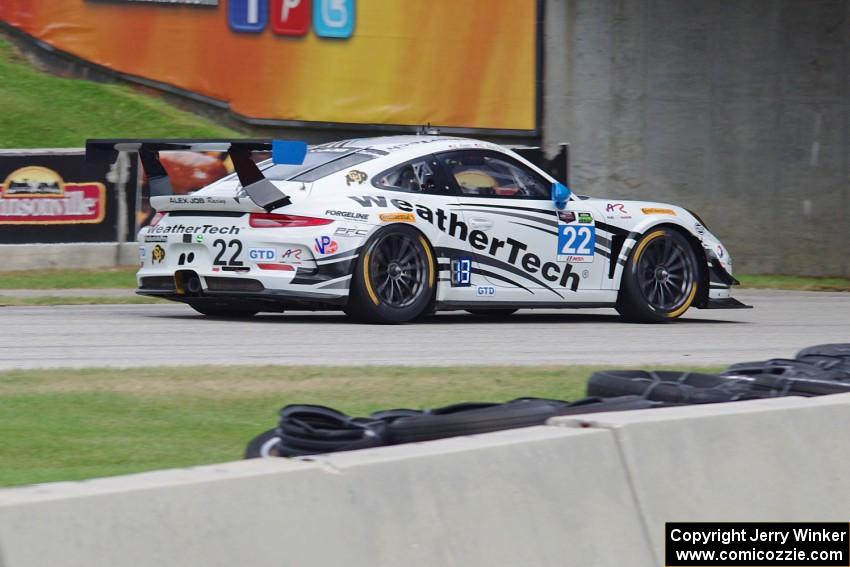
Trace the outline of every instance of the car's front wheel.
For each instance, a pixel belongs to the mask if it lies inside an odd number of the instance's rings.
[[[699,283],[699,271],[696,253],[684,235],[671,228],[658,228],[644,235],[635,246],[625,266],[616,308],[625,319],[636,322],[653,323],[670,321],[682,315],[692,304],[697,295]]]
[[[411,227],[399,224],[390,226],[378,232],[368,240],[356,264],[352,279],[350,298],[345,312],[362,321],[380,323],[404,323],[417,318],[427,310],[433,298],[436,284],[436,268],[433,254],[429,245],[423,235]]]

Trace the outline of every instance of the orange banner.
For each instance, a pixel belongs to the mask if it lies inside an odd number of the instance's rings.
[[[206,0],[215,6],[184,0],[3,0],[0,4],[0,18],[24,32],[63,51],[123,73],[141,77],[228,103],[235,113],[254,118],[332,123],[434,125],[488,129],[535,130],[536,109],[536,0]]]

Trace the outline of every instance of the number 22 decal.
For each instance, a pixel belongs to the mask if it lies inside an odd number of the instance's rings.
[[[218,239],[213,242],[213,247],[219,249],[219,251],[214,260],[212,265],[219,266],[244,266],[243,262],[238,259],[243,247],[241,242],[237,239],[231,240],[229,243],[222,239]],[[222,259],[228,249],[233,247],[235,249],[228,262]]]
[[[581,225],[559,225],[558,242],[558,255],[594,256],[595,238],[595,226]]]

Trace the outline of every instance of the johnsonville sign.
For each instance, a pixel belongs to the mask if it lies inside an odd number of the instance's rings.
[[[0,244],[81,242],[113,242],[117,240],[118,212],[116,187],[110,182],[110,165],[94,165],[86,163],[82,150],[0,150],[0,240]],[[133,241],[135,233],[136,188],[137,168],[135,156],[131,156],[131,164],[127,182],[128,239]]]
[[[0,196],[0,224],[69,224],[100,223],[104,220],[106,204],[106,187],[101,183],[92,181],[71,183],[65,182],[57,172],[41,166],[28,166],[16,170],[9,175],[4,182]]]

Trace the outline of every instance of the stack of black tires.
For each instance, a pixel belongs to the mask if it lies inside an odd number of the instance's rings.
[[[552,417],[681,405],[714,403],[788,396],[816,396],[850,392],[850,344],[825,344],[802,349],[793,359],[777,359],[733,364],[719,375],[669,371],[617,370],[596,372],[588,380],[587,397],[573,402],[552,399],[522,398],[503,403],[465,403],[425,410],[400,409],[380,411],[365,417],[354,417],[327,407],[311,405],[290,405],[281,409],[278,426],[255,437],[246,448],[245,457],[278,456],[303,456],[430,440],[545,424]]]

